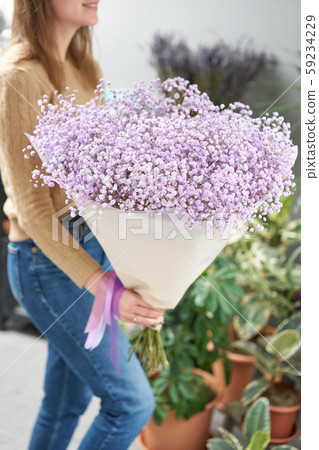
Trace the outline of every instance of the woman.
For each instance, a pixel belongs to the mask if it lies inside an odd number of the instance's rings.
[[[81,415],[85,410],[93,394],[101,398],[101,409],[78,448],[90,450],[99,449],[126,450],[153,413],[154,401],[150,386],[136,357],[127,362],[128,341],[121,330],[119,338],[120,371],[118,375],[109,360],[109,334],[105,335],[100,345],[92,351],[84,350],[85,337],[84,331],[103,270],[110,270],[110,264],[95,238],[91,239],[86,225],[82,224],[69,235],[69,243],[61,242],[63,220],[71,232],[73,222],[66,218],[65,192],[58,187],[39,186],[36,190],[30,180],[31,171],[41,161],[36,157],[25,159],[21,150],[28,144],[24,132],[31,133],[37,122],[38,108],[37,102],[45,93],[52,102],[55,89],[63,90],[66,86],[79,91],[77,99],[82,104],[90,99],[100,76],[99,67],[92,57],[89,27],[97,23],[97,0],[15,0],[11,42],[0,59],[0,159],[2,180],[8,197],[4,209],[10,220],[10,229],[8,251],[8,274],[12,291],[16,299],[27,311],[37,328],[47,337],[48,349],[43,402],[33,431],[29,448],[33,450],[66,449]],[[141,297],[132,291],[125,289],[120,301],[120,319],[125,322],[134,322],[147,326],[159,324],[165,310],[151,308]],[[78,239],[81,245],[75,247],[73,239]]]

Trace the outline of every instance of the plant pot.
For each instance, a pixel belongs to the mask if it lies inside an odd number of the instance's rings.
[[[273,336],[275,334],[276,330],[276,328],[272,326],[268,325],[266,325],[261,331],[260,329],[260,334],[264,336],[264,335],[268,335]]]
[[[274,382],[277,383],[281,382],[282,378],[282,375],[276,375],[274,379]],[[271,375],[267,373],[268,374],[263,374],[263,379],[264,377],[267,381],[271,382],[272,377],[271,376]]]
[[[271,442],[274,443],[286,442],[291,439],[294,434],[296,434],[295,427],[296,429],[295,421],[296,413],[301,407],[301,395],[298,391],[288,384],[284,383],[276,383],[276,386],[280,386],[285,390],[291,391],[295,393],[299,399],[298,404],[291,406],[275,406],[270,404],[271,426]]]
[[[206,440],[210,437],[209,432],[209,427],[212,411],[216,404],[220,402],[224,393],[223,387],[217,376],[196,368],[192,372],[201,375],[204,379],[204,384],[210,387],[212,391],[216,394],[215,398],[207,404],[205,410],[194,415],[187,420],[180,418],[176,419],[175,412],[170,410],[167,418],[163,420],[162,425],[158,426],[152,418],[145,427],[137,439],[138,444],[142,450],[206,450]],[[216,367],[220,370],[221,360],[218,360],[211,366]]]
[[[255,356],[236,353],[226,351],[226,356],[230,359],[231,363],[231,373],[230,380],[229,384],[225,387],[225,394],[222,400],[223,403],[231,402],[240,401],[244,390],[246,386],[251,380],[254,372],[255,366],[255,362],[256,358]]]

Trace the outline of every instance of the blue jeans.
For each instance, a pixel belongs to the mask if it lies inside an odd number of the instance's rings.
[[[127,362],[129,342],[120,327],[119,334],[119,371],[118,375],[109,359],[109,345],[110,333],[105,335],[100,345],[92,351],[84,349],[85,336],[84,331],[94,299],[90,293],[80,289],[55,265],[45,256],[30,238],[21,242],[8,242],[8,276],[13,295],[24,308],[39,331],[45,334],[48,344],[48,355],[44,385],[44,396],[31,438],[29,450],[65,450],[78,423],[80,415],[84,413],[93,394],[101,399],[100,410],[81,443],[79,450],[126,450],[153,414],[154,407],[154,398],[149,383],[139,362],[135,355]],[[84,237],[88,235],[87,225],[83,223],[80,227],[80,243],[91,256],[107,270],[111,267],[101,247],[94,237],[84,243]]]

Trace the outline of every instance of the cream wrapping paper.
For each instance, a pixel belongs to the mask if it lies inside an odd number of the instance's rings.
[[[165,211],[160,214],[151,212],[126,213],[116,208],[105,208],[99,220],[96,210],[87,204],[83,214],[84,218],[104,250],[118,276],[125,287],[133,290],[140,294],[144,300],[154,307],[171,309],[175,307],[191,284],[216,257],[229,241],[219,232],[215,232],[213,238],[205,223],[198,225],[189,230],[185,225],[185,219],[176,216],[173,212]]]

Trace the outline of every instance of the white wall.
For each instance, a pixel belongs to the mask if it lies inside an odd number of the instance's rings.
[[[130,87],[134,81],[143,79],[149,80],[156,75],[148,63],[149,57],[149,45],[154,31],[167,32],[177,32],[179,36],[186,38],[190,46],[194,48],[200,43],[211,44],[220,38],[229,43],[235,43],[244,36],[252,38],[256,49],[267,50],[276,54],[281,61],[283,78],[292,79],[295,74],[289,65],[297,59],[291,54],[300,48],[300,0],[294,0],[155,0],[101,0],[99,7],[99,22],[95,30],[96,40],[95,44],[96,55],[101,63],[105,78],[122,87]]]

